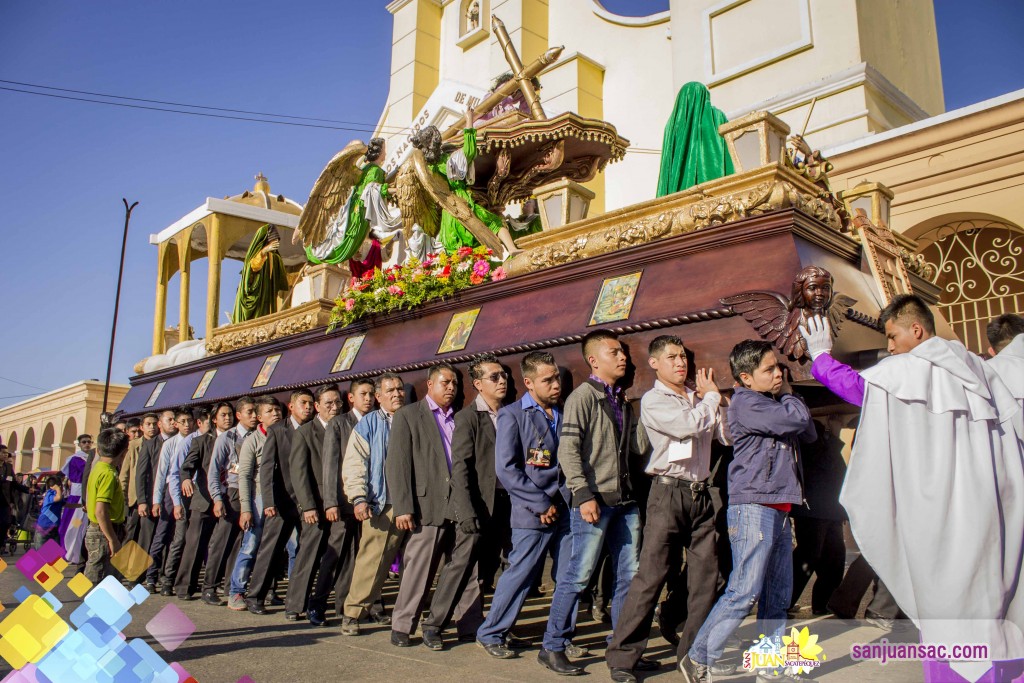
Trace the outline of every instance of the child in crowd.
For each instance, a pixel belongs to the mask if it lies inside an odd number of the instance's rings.
[[[109,428],[102,431],[97,440],[97,461],[91,471],[87,485],[87,512],[90,524],[85,536],[85,545],[88,556],[84,574],[95,585],[105,576],[114,573],[110,560],[120,548],[124,533],[124,525],[126,517],[126,506],[124,494],[118,480],[117,466],[128,450],[128,436],[120,430]]]
[[[50,539],[55,539],[59,544],[59,526],[61,514],[65,501],[62,487],[59,478],[51,475],[45,479],[46,489],[43,498],[40,512],[37,521],[34,538],[34,548],[38,550]]]

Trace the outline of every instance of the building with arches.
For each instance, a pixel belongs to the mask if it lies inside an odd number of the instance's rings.
[[[35,470],[59,469],[77,448],[76,441],[79,434],[86,433],[96,436],[100,428],[100,416],[103,410],[104,383],[96,380],[84,380],[0,409],[0,439],[14,456],[15,471],[19,473]],[[110,384],[107,410],[113,410],[128,392],[128,385]]]
[[[974,352],[981,354],[989,349],[984,326],[999,314],[1024,312],[1024,89],[879,134],[859,139],[824,152],[836,167],[831,174],[833,189],[851,192],[866,182],[882,184],[894,194],[883,214],[893,231],[916,241],[915,253],[923,257],[929,276],[941,289],[939,308],[959,338]]]

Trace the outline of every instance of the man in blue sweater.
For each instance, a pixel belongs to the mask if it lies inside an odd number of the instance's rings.
[[[721,657],[726,641],[758,601],[758,618],[762,623],[760,632],[780,640],[792,591],[792,540],[789,516],[790,507],[804,502],[802,467],[799,454],[799,441],[812,442],[817,434],[808,408],[786,382],[770,342],[747,340],[735,346],[730,355],[730,367],[735,380],[743,386],[737,387],[728,410],[728,427],[734,446],[734,458],[728,470],[729,503],[727,517],[734,566],[724,595],[718,600],[679,667],[687,683],[709,681],[708,667]],[[757,682],[798,680],[784,672],[758,670]]]

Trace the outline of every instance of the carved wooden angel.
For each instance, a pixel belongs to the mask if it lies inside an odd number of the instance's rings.
[[[828,271],[816,266],[808,266],[800,271],[794,279],[789,302],[777,293],[764,291],[747,292],[721,299],[721,303],[743,316],[758,332],[764,340],[772,342],[779,351],[791,360],[803,362],[809,358],[805,343],[797,328],[813,315],[827,316],[831,325],[833,336],[837,336],[846,312],[857,301],[850,297],[833,292],[833,277]]]

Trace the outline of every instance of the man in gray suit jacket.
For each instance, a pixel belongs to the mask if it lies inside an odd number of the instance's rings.
[[[341,461],[354,426],[374,407],[373,382],[370,378],[352,381],[347,397],[351,409],[332,418],[326,427],[323,445],[322,472],[319,480],[322,503],[324,508],[327,539],[309,604],[308,617],[313,626],[326,626],[326,603],[333,585],[336,599],[336,614],[343,615],[344,603],[351,581],[356,552],[358,548],[360,525],[354,518],[352,507],[342,492],[340,472]]]
[[[409,635],[415,630],[419,616],[419,607],[429,590],[442,555],[449,564],[442,571],[440,582],[446,582],[450,564],[461,554],[459,544],[473,544],[472,535],[460,532],[452,520],[459,521],[453,509],[449,510],[451,467],[451,447],[455,424],[453,405],[458,386],[457,375],[450,365],[441,362],[428,371],[427,395],[423,400],[402,408],[394,415],[385,467],[385,475],[398,529],[410,532],[403,556],[403,567],[400,586],[392,616],[391,644],[401,647],[410,646]],[[473,637],[482,620],[480,591],[474,568],[463,591],[437,591],[431,605],[431,615],[454,614],[460,636]],[[435,650],[443,648],[439,630],[425,628],[423,634],[425,646]]]
[[[319,564],[326,545],[328,530],[320,490],[320,479],[322,475],[322,447],[328,423],[338,413],[342,401],[340,392],[336,384],[322,385],[314,392],[316,415],[308,422],[299,427],[293,435],[289,460],[291,478],[301,519],[299,546],[286,597],[286,620],[298,620],[305,609],[312,586],[313,575]]]

